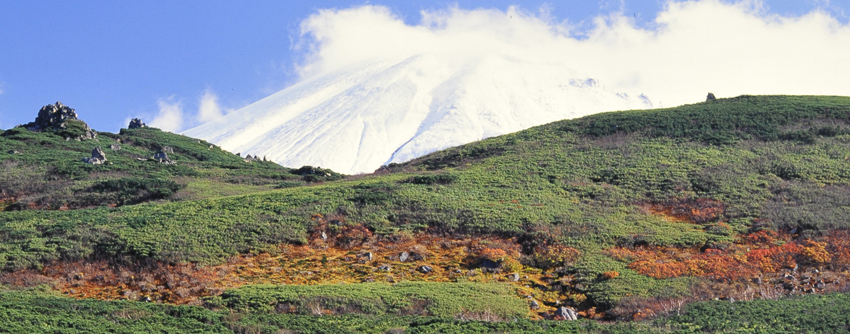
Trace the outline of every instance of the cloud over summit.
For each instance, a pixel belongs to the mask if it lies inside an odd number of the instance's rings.
[[[824,11],[814,11],[800,17],[784,17],[769,13],[760,1],[725,2],[717,0],[669,2],[649,27],[638,27],[631,17],[618,13],[597,17],[589,30],[579,31],[569,22],[556,22],[546,14],[545,8],[536,13],[512,6],[505,11],[490,9],[465,10],[454,7],[436,11],[423,11],[420,23],[413,25],[407,24],[389,9],[381,6],[363,6],[347,9],[328,9],[319,11],[302,22],[300,47],[304,60],[299,67],[301,76],[306,79],[366,62],[379,61],[399,61],[424,54],[447,55],[461,66],[464,62],[489,57],[500,57],[547,65],[561,65],[597,79],[612,90],[647,95],[658,105],[671,106],[699,101],[710,90],[722,98],[744,94],[794,94],[849,95],[850,87],[846,82],[850,74],[850,26],[841,23]]]

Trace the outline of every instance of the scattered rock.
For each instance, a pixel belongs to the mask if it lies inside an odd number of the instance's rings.
[[[577,320],[577,314],[575,310],[567,307],[562,306],[557,309],[557,310],[554,315],[556,319],[567,320],[574,321],[572,320]]]
[[[532,310],[536,310],[540,309],[540,307],[539,303],[535,300],[532,299],[530,303],[530,307]]]
[[[174,162],[168,157],[166,153],[162,151],[157,151],[152,159],[157,160],[162,164],[172,164],[176,163]]]
[[[753,281],[753,282],[758,285],[761,285],[763,282],[761,277],[757,277],[751,280]]]
[[[797,279],[793,276],[787,273],[784,274],[784,279],[796,280]]]
[[[413,261],[423,261],[427,258],[426,257],[424,254],[417,252],[410,252],[410,259]]]
[[[410,257],[409,253],[407,252],[402,252],[399,256],[399,261],[402,262],[406,262]]]
[[[83,162],[95,165],[99,165],[105,163],[107,160],[103,151],[99,145],[98,147],[94,148],[92,152],[92,157],[88,158],[83,158],[82,160]]]
[[[371,277],[367,278],[366,278],[361,281],[364,283],[371,282],[375,282],[375,279]]]
[[[327,234],[324,232],[322,232],[320,236],[323,242],[326,242],[328,238]]]
[[[715,101],[716,99],[715,95],[713,93],[709,92],[707,96],[706,101]]]
[[[816,288],[819,289],[824,289],[826,287],[826,283],[822,280],[819,280],[815,285]]]
[[[169,146],[164,146],[161,151],[165,153],[174,153],[173,148]]]
[[[383,264],[378,267],[378,270],[383,271],[391,271],[391,266],[387,264]]]
[[[361,255],[361,257],[365,259],[367,261],[372,261],[374,257],[372,252],[367,252]]]
[[[149,296],[146,296],[140,300],[143,302],[152,302],[152,300]]]
[[[147,127],[145,123],[144,123],[138,118],[133,118],[130,122],[128,126],[128,129],[144,128]]]
[[[121,146],[119,144],[115,143],[114,143],[110,145],[110,149],[114,151],[118,151],[121,150]]]
[[[508,280],[512,281],[510,282],[515,282],[519,281],[520,277],[521,276],[517,273],[514,273],[507,276]]]
[[[422,265],[424,266],[421,266],[417,269],[421,272],[427,274],[433,271],[433,268],[427,265]]]
[[[22,154],[19,151],[15,150],[10,150],[6,153],[11,154]]]

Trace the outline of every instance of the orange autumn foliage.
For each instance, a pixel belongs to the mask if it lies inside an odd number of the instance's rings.
[[[718,280],[731,280],[743,278],[751,278],[763,273],[774,273],[799,267],[800,265],[821,267],[825,266],[834,270],[843,270],[850,269],[850,231],[832,231],[820,240],[809,240],[793,241],[791,235],[781,235],[775,231],[764,230],[739,237],[737,243],[723,250],[711,249],[701,252],[695,249],[666,248],[662,247],[642,247],[634,249],[614,248],[606,250],[606,254],[615,259],[629,263],[628,268],[648,276],[659,279],[685,276],[706,277]]]

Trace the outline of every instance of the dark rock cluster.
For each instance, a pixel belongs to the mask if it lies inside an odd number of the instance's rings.
[[[57,101],[55,104],[42,106],[34,122],[21,125],[30,131],[43,131],[47,130],[58,131],[68,129],[68,121],[72,120],[77,121],[83,126],[83,133],[73,138],[68,136],[66,140],[74,139],[79,140],[95,139],[97,135],[87,124],[79,119],[75,109],[69,107]]]
[[[130,122],[128,126],[128,129],[144,128],[147,127],[145,123],[144,123],[138,118],[133,118]]]

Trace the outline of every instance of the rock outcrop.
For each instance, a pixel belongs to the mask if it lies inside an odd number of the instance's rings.
[[[79,119],[75,109],[69,107],[57,101],[55,104],[42,106],[34,122],[20,125],[30,131],[56,131],[71,130],[69,126],[71,120],[79,123],[81,127],[80,131],[75,132],[72,134],[66,134],[66,140],[74,139],[77,140],[87,140],[97,138],[97,133],[90,128],[86,123]]]
[[[105,154],[100,146],[98,146],[92,150],[91,157],[89,158],[83,158],[82,161],[86,163],[97,165],[104,164],[107,160]]]
[[[147,127],[145,123],[144,123],[138,118],[133,118],[130,122],[128,126],[128,129],[144,128]]]
[[[716,99],[715,95],[713,93],[709,92],[706,99],[707,103],[709,101],[715,101]]]

